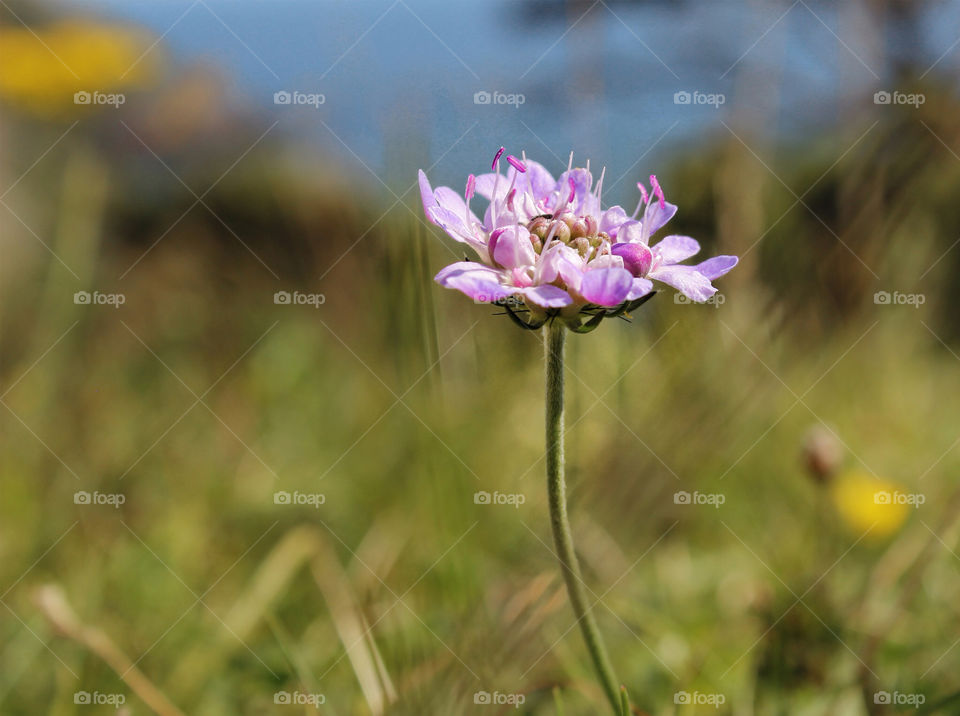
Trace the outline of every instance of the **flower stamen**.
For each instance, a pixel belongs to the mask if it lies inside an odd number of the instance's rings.
[[[662,210],[666,208],[664,194],[660,185],[655,175],[650,175],[650,181],[652,190],[659,201],[660,207]]]
[[[512,155],[508,155],[506,159],[509,164],[515,168],[517,172],[524,173],[526,172],[526,166],[516,157]]]
[[[498,170],[498,162],[505,150],[505,149],[502,145],[497,152],[495,156],[491,165],[491,171]]]
[[[494,182],[493,191],[491,196],[490,211],[491,216],[494,226],[496,226],[496,202],[497,192],[500,176],[499,161],[505,149],[502,145],[497,152],[492,163],[491,170],[496,170],[496,176]]]
[[[636,219],[640,211],[641,207],[644,207],[649,204],[649,196],[647,191],[642,182],[638,182],[637,186],[641,194],[641,198],[637,205],[637,206],[630,219]]]

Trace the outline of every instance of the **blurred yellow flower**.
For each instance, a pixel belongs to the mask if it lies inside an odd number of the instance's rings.
[[[837,476],[830,486],[833,503],[841,517],[852,530],[858,533],[870,532],[869,537],[882,538],[890,535],[897,531],[906,519],[911,508],[906,499],[897,499],[906,495],[899,485],[885,480],[878,479],[861,471],[847,471]]]
[[[16,27],[0,27],[0,45],[3,59],[0,65],[0,96],[21,107],[43,115],[59,115],[88,109],[81,106],[93,102],[75,101],[74,93],[114,93],[124,88],[142,85],[155,75],[158,62],[155,49],[147,53],[152,41],[150,35],[144,31],[127,26],[82,20],[69,20],[38,28]]]

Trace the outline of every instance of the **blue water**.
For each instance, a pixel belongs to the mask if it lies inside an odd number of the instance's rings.
[[[802,136],[834,121],[851,98],[889,87],[887,64],[876,57],[877,34],[849,2],[842,17],[834,5],[810,0],[795,5],[711,0],[611,3],[567,6],[547,0],[535,3],[512,0],[456,2],[433,0],[207,0],[194,4],[192,0],[90,0],[65,4],[72,10],[85,9],[135,21],[164,36],[165,50],[179,63],[205,62],[221,68],[237,98],[261,109],[266,125],[279,118],[281,130],[307,136],[327,153],[365,173],[363,165],[405,188],[413,168],[444,158],[433,173],[444,181],[457,181],[467,170],[479,170],[500,143],[516,154],[522,149],[556,169],[566,164],[568,151],[605,163],[614,179],[628,172],[622,191],[650,172],[671,152],[691,150],[709,133],[727,134],[722,123],[738,113],[775,138]],[[888,29],[884,33],[893,48],[905,45],[925,69],[960,37],[960,0],[936,2],[918,19],[919,44]],[[275,107],[272,94],[280,89],[324,94],[321,107]],[[482,90],[525,95],[521,106],[474,104],[474,93]],[[674,104],[675,91],[725,94],[724,106]],[[960,62],[960,46],[956,46],[931,73],[956,77]]]

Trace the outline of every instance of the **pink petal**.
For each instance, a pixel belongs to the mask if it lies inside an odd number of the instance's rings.
[[[625,299],[625,300],[630,301],[640,298],[650,293],[653,289],[653,284],[650,280],[643,278],[634,278],[630,290]]]
[[[723,255],[710,258],[692,267],[711,281],[722,276],[732,269],[738,262],[738,257],[729,255]]]
[[[487,303],[497,301],[512,295],[518,291],[514,288],[505,286],[500,283],[500,273],[494,269],[470,262],[460,262],[447,266],[436,275],[435,280],[444,287],[458,290],[476,301]]]
[[[617,268],[603,268],[586,271],[583,275],[579,292],[587,301],[602,306],[612,307],[622,303],[630,292],[633,284],[633,277],[627,269]]]
[[[529,232],[524,226],[513,226],[497,230],[494,234],[497,238],[496,242],[492,242],[491,253],[494,260],[499,265],[510,269],[525,266],[532,266],[537,259],[530,238]]]
[[[665,201],[662,208],[659,201],[649,203],[645,211],[642,222],[643,226],[644,243],[648,243],[650,237],[673,217],[677,210],[677,206]]]
[[[698,253],[700,249],[699,243],[691,237],[675,235],[671,235],[666,237],[658,243],[653,246],[652,250],[660,256],[663,264],[673,264],[678,263]]]
[[[522,294],[530,301],[540,306],[548,308],[559,308],[572,304],[573,300],[567,292],[556,286],[547,284],[520,290]]]
[[[418,170],[418,180],[424,212],[428,220],[432,223],[436,223],[430,215],[429,208],[436,204],[433,191],[426,175],[422,170]]]
[[[672,286],[692,300],[699,302],[704,302],[715,294],[718,290],[711,284],[709,279],[693,267],[681,265],[672,265],[668,266],[662,266],[650,272],[649,277]]]

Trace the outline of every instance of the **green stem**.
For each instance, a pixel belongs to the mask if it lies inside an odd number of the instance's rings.
[[[567,512],[565,491],[563,435],[564,413],[564,345],[566,329],[563,323],[553,319],[545,328],[546,404],[546,447],[547,481],[551,521],[555,545],[570,600],[598,676],[615,714],[620,714],[620,696],[613,670],[586,596],[578,562],[575,552]]]

